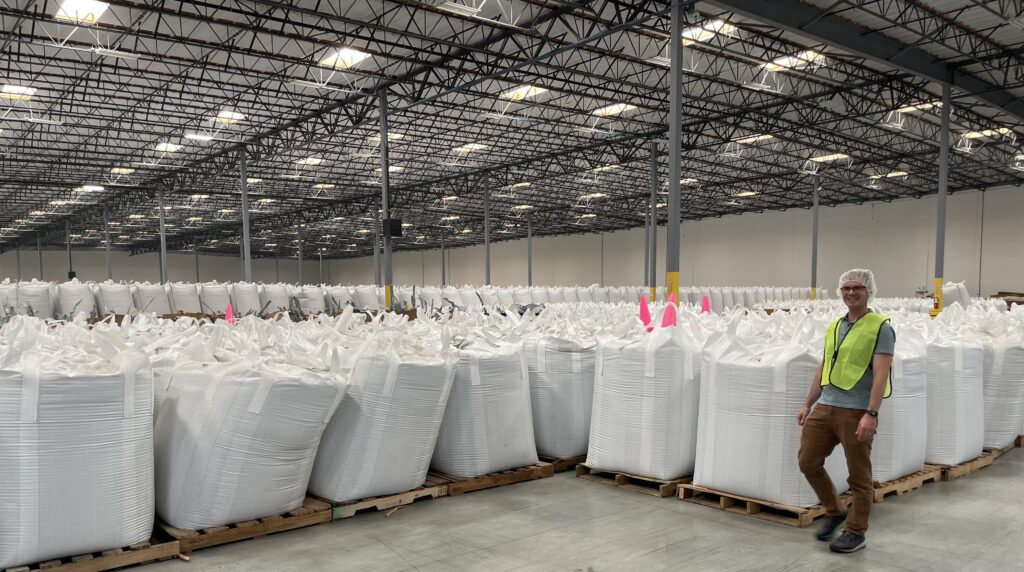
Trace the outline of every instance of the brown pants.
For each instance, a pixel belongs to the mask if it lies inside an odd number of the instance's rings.
[[[800,450],[798,456],[800,469],[830,516],[841,514],[836,491],[824,465],[825,460],[833,451],[837,444],[843,445],[849,472],[848,483],[852,492],[853,501],[845,526],[846,530],[862,535],[867,531],[870,511],[873,501],[873,488],[872,469],[870,456],[872,440],[858,441],[856,434],[857,426],[866,410],[834,407],[826,405],[816,405],[807,419],[802,430]]]

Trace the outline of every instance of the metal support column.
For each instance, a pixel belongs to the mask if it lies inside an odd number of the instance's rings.
[[[942,87],[939,168],[937,204],[937,218],[934,293],[935,299],[933,315],[942,311],[943,307],[942,291],[944,268],[944,253],[946,222],[946,208],[949,161],[950,138],[949,127],[951,108],[950,84],[944,83]]]
[[[373,212],[374,221],[373,248],[373,262],[375,279],[375,283],[378,287],[382,287],[381,269],[380,244],[381,223],[378,217],[378,212]]]
[[[22,281],[21,263],[20,248],[20,244],[16,249],[17,278],[19,282]]]
[[[532,287],[533,283],[532,276],[532,224],[529,218],[527,218],[527,237],[528,257],[527,261],[528,269],[528,286]]]
[[[657,260],[656,255],[658,214],[657,210],[659,181],[659,169],[658,146],[657,141],[650,141],[650,196],[648,208],[648,247],[646,263],[647,273],[644,278],[649,287],[649,298],[652,303],[656,300],[657,270]]]
[[[814,176],[814,181],[812,205],[812,241],[811,264],[811,300],[817,300],[818,251],[819,235],[819,220],[821,177],[819,173]]]
[[[199,246],[197,243],[194,247],[194,251],[195,275],[195,279],[196,283],[200,283],[200,273],[199,250]]]
[[[298,233],[298,248],[297,252],[298,260],[298,283],[300,286],[304,285],[303,276],[303,237],[300,224],[300,229]]]
[[[73,262],[71,244],[71,236],[70,221],[66,221],[66,245],[68,264],[68,280],[74,278]]]
[[[484,180],[484,235],[485,257],[485,277],[484,283],[487,287],[491,285],[491,267],[490,244],[490,196],[489,181]]]
[[[383,88],[379,93],[380,135],[381,165],[381,199],[382,221],[390,222],[389,187],[389,177],[390,163],[389,156],[387,90]],[[383,267],[385,311],[392,311],[392,295],[393,279],[391,255],[391,232],[389,230],[383,233]]]
[[[280,284],[280,268],[279,264],[280,260],[279,257],[275,257],[274,261],[275,263],[275,281]]]
[[[43,280],[44,273],[43,268],[43,258],[41,244],[41,238],[37,233],[37,256],[38,260],[39,280]]]
[[[321,247],[319,251],[319,284],[325,284],[324,278],[323,265],[323,248]]]
[[[164,197],[162,189],[157,192],[158,204],[159,228],[160,245],[159,264],[160,282],[163,284],[168,282],[167,261],[166,234]]]
[[[104,208],[104,224],[105,246],[105,259],[107,275],[107,279],[112,279],[111,240],[111,236],[109,220],[109,211]]]
[[[443,288],[446,284],[446,262],[445,243],[445,239],[443,230],[442,229],[441,238],[441,251],[440,249],[441,257],[441,285]]]
[[[671,31],[669,43],[670,61],[669,134],[669,189],[666,256],[666,295],[674,295],[678,303],[679,289],[680,248],[681,228],[680,214],[681,206],[680,192],[681,170],[683,62],[683,52],[682,31],[685,24],[684,0],[672,0],[671,19]]]
[[[247,176],[247,149],[243,144],[239,149],[239,169],[241,197],[242,238],[241,245],[242,249],[241,253],[243,264],[242,280],[245,282],[252,282],[252,263],[250,233],[249,202]]]

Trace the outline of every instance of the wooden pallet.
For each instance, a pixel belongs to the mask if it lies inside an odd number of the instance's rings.
[[[456,496],[470,492],[503,486],[516,483],[554,476],[554,467],[551,463],[540,462],[534,465],[473,477],[462,477],[438,473],[430,473],[437,478],[446,480],[448,489],[447,496]]]
[[[937,482],[942,480],[942,472],[941,468],[936,466],[926,465],[923,469],[909,475],[883,483],[874,483],[874,502],[880,502],[886,497],[892,495],[901,495],[907,492],[921,488],[925,484],[931,482]]]
[[[1016,438],[1015,445],[1016,448],[1024,447],[1024,435],[1021,435]]]
[[[365,512],[390,510],[409,505],[419,500],[436,498],[447,496],[449,480],[428,473],[425,484],[413,490],[396,494],[373,497],[359,500],[340,503],[332,503],[332,519],[336,520],[353,517],[357,514]]]
[[[276,533],[328,522],[332,521],[332,512],[330,503],[307,497],[302,506],[283,515],[272,516],[233,524],[205,529],[198,531],[178,529],[160,521],[157,522],[158,529],[177,540],[180,545],[180,553],[184,556],[190,555],[192,551],[242,540],[257,538]]]
[[[976,472],[993,464],[995,457],[991,451],[985,451],[977,458],[955,465],[932,465],[940,468],[942,472],[942,481],[949,481],[957,479]]]
[[[582,455],[578,456],[565,458],[557,458],[541,456],[539,460],[552,464],[554,468],[555,473],[565,472],[573,469],[578,465],[585,463],[586,459],[586,455]]]
[[[631,491],[663,498],[675,495],[679,485],[692,482],[692,477],[684,477],[679,479],[665,480],[635,475],[623,472],[611,471],[590,467],[584,464],[577,464],[576,469],[576,476],[582,479],[614,486]]]
[[[993,456],[993,461],[997,460],[1001,456],[1014,449],[1016,447],[1015,443],[1008,446],[1000,449],[992,448],[986,448],[984,452],[989,453]]]
[[[679,498],[685,501],[763,520],[798,527],[806,527],[811,525],[815,519],[826,514],[825,508],[821,504],[808,507],[795,507],[775,502],[752,498],[691,484],[680,484],[678,492]],[[853,501],[848,493],[839,496],[840,505],[845,508]]]
[[[99,552],[52,560],[28,566],[20,566],[6,569],[6,572],[64,571],[85,572],[99,572],[112,570],[146,562],[161,560],[177,557],[180,552],[179,542],[175,541],[161,542],[154,539],[123,548],[118,548]]]

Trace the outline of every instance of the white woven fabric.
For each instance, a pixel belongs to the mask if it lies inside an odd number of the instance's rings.
[[[54,310],[52,290],[50,283],[33,280],[29,282],[20,282],[15,290],[16,298],[15,310],[17,314],[28,315],[43,318],[54,318]]]
[[[380,308],[380,302],[377,293],[377,287],[370,285],[362,285],[355,288],[356,308],[362,310],[376,310]]]
[[[878,428],[871,450],[873,477],[875,481],[884,482],[894,480],[921,470],[924,464],[927,441],[928,419],[927,411],[928,361],[925,333],[921,327],[893,322],[898,334],[891,374],[892,394],[884,401],[879,413]]]
[[[283,284],[266,284],[261,286],[260,293],[261,308],[265,308],[265,313],[284,312],[288,311],[291,306],[291,301],[287,286]]]
[[[261,306],[261,302],[258,288],[256,284],[250,283],[238,282],[230,285],[231,300],[233,312],[236,317],[242,317],[248,315],[260,315]]]
[[[459,351],[453,386],[444,416],[431,465],[435,470],[448,474],[462,476],[475,476],[534,464],[538,462],[533,426],[529,388],[529,378],[522,343],[512,343],[477,341]]]
[[[466,305],[464,301],[460,290],[453,286],[449,285],[442,288],[442,295],[445,299],[447,301],[459,307],[465,307]]]
[[[137,312],[151,313],[159,316],[171,313],[171,308],[170,301],[166,287],[161,284],[150,284],[148,281],[140,284],[135,284],[132,289],[133,301]]]
[[[522,305],[527,305],[532,303],[532,297],[530,289],[525,287],[519,287],[513,289],[513,295],[514,303]]]
[[[600,469],[624,472],[661,479],[673,479],[692,474],[694,468],[700,376],[697,347],[694,339],[682,327],[657,328],[649,335],[622,338],[602,337],[598,342],[593,409],[586,465]]]
[[[723,491],[793,506],[804,507],[819,503],[817,497],[799,470],[797,461],[801,432],[793,417],[806,399],[808,387],[820,362],[821,339],[796,333],[788,342],[783,336],[775,340],[757,340],[765,334],[745,338],[723,335],[711,339],[705,347],[702,369],[699,435],[694,483]],[[846,491],[847,468],[841,446],[837,448],[824,464],[839,492]]]
[[[983,368],[984,352],[979,340],[962,337],[952,337],[952,332],[947,331],[930,340],[928,346],[928,372],[927,413],[928,419],[926,463],[954,465],[979,457],[983,451],[984,427]]]
[[[319,286],[313,285],[304,285],[299,288],[296,294],[297,303],[302,312],[308,315],[324,312],[326,308],[326,301],[323,289]]]
[[[98,310],[100,314],[105,315],[113,314],[120,315],[127,315],[131,313],[134,308],[134,304],[130,289],[127,283],[117,283],[109,280],[97,285],[97,293]]]
[[[92,291],[87,284],[80,283],[77,278],[70,281],[58,285],[58,314],[70,319],[80,314],[91,316],[95,309],[95,299]]]
[[[593,341],[580,338],[568,339],[560,336],[540,335],[527,338],[525,349],[529,371],[532,414],[537,452],[544,457],[568,458],[587,454],[593,400],[596,346]]]
[[[195,284],[179,283],[173,283],[170,285],[171,305],[172,311],[178,313],[202,313],[198,290]]]
[[[201,284],[199,287],[199,295],[201,304],[202,312],[207,314],[224,315],[228,305],[231,301],[228,285],[215,282]]]
[[[80,340],[53,338],[40,321],[18,325],[18,318],[4,329],[5,346],[0,351],[0,556],[0,570],[61,557],[122,547],[149,539],[154,522],[152,398],[153,382],[148,360],[140,351],[125,349],[107,354],[96,353],[96,344],[87,341],[89,334],[82,328]],[[17,348],[6,344],[14,340]]]
[[[451,388],[453,370],[450,363],[433,347],[431,351],[382,336],[375,336],[357,351],[352,364],[348,394],[327,427],[314,466],[309,486],[313,494],[337,502],[341,502],[411,490],[421,486],[425,480]]]
[[[281,514],[302,505],[320,438],[344,391],[337,379],[285,364],[261,364],[244,357],[228,363],[182,365],[177,367],[157,416],[155,434],[157,512],[168,524],[188,531]]]

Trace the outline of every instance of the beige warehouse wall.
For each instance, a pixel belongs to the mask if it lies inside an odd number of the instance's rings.
[[[821,212],[818,285],[831,288],[836,276],[849,267],[871,267],[878,277],[882,296],[910,296],[919,285],[930,288],[934,269],[936,201],[935,197],[823,208]],[[681,246],[683,283],[694,285],[808,285],[810,280],[811,214],[806,208],[785,211],[747,214],[683,223]],[[984,192],[964,192],[949,196],[944,277],[948,280],[966,281],[971,292],[986,295],[1002,290],[1024,291],[1024,187],[1005,187]],[[614,285],[640,284],[643,280],[643,230],[639,228],[608,233],[534,238],[534,283],[549,285],[597,284]],[[527,244],[525,240],[492,243],[492,284],[507,286],[527,283]],[[440,251],[395,252],[394,277],[397,284],[439,284],[441,279]],[[447,281],[453,284],[483,284],[483,246],[448,248]],[[362,284],[374,282],[373,257],[324,262],[324,280],[333,283]],[[115,280],[158,280],[157,254],[133,256],[116,251],[111,258]],[[298,262],[294,259],[260,259],[253,261],[254,280],[298,282]],[[200,256],[201,280],[238,280],[241,272],[238,257]],[[83,280],[104,280],[106,276],[103,251],[74,251],[75,268]],[[189,254],[170,254],[168,262],[171,281],[195,281],[194,257]],[[67,275],[67,259],[64,251],[44,251],[44,278],[59,281]],[[22,277],[27,280],[39,275],[35,249],[22,250]],[[17,277],[14,252],[0,254],[0,277]],[[303,280],[309,284],[320,281],[319,262],[315,259],[303,263]],[[662,226],[658,234],[658,282],[664,277],[665,230]]]
[[[934,269],[936,198],[911,199],[822,208],[820,222],[818,285],[831,288],[838,274],[851,267],[872,267],[878,278],[882,296],[910,296],[918,286],[931,287]],[[810,281],[811,213],[807,208],[786,211],[744,214],[684,223],[681,243],[683,284],[703,285],[808,285]],[[949,196],[945,253],[945,279],[966,282],[973,293],[987,295],[1000,290],[1024,290],[1024,187],[1005,187],[984,192],[963,192]],[[534,284],[554,285],[602,283],[608,285],[640,284],[643,273],[643,230],[638,228],[610,233],[534,238]],[[513,285],[526,283],[526,240],[492,244],[492,284]],[[440,256],[437,250],[423,253],[395,254],[395,282],[413,284],[440,283]],[[483,283],[483,246],[449,248],[448,283]],[[335,262],[349,283],[373,282],[372,257]],[[664,275],[665,229],[661,227],[658,236],[658,276],[661,283]]]

